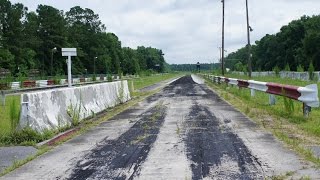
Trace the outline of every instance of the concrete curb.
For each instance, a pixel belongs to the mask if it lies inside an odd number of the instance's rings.
[[[45,145],[50,146],[52,146],[56,144],[56,143],[61,141],[68,137],[69,137],[79,131],[81,127],[75,127],[77,128],[73,128],[68,130],[64,132],[62,132],[50,139],[39,143],[35,146],[40,147]]]

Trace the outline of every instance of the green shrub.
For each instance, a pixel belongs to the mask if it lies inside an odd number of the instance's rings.
[[[0,90],[5,90],[10,89],[10,84],[13,80],[14,79],[10,76],[6,76],[4,79],[0,79]]]
[[[289,64],[287,63],[284,69],[284,71],[291,71],[290,68]]]
[[[311,61],[308,69],[309,76],[309,80],[314,80],[314,72],[315,70],[312,62]]]
[[[55,76],[54,76],[53,80],[55,85],[60,85],[62,77],[61,75],[57,75]]]
[[[280,73],[280,68],[277,66],[276,65],[273,69],[274,73],[275,73],[276,77],[279,77]]]
[[[93,81],[97,81],[97,79],[96,75],[93,75],[92,80]]]
[[[9,134],[4,135],[0,135],[0,143],[7,145],[29,145],[33,145],[36,143],[42,142],[43,141],[49,139],[55,135],[54,131],[46,130],[43,131],[43,133],[40,133],[34,130],[29,127],[23,129],[18,131],[14,131]]]
[[[112,82],[113,80],[112,75],[110,74],[108,74],[107,79],[108,82]]]
[[[297,67],[297,72],[304,72],[304,68],[300,63]]]
[[[283,97],[284,103],[284,107],[286,111],[289,115],[292,115],[294,112],[294,108],[295,110],[293,100],[286,97]]]

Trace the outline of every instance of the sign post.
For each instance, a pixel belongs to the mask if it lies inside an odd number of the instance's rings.
[[[72,87],[72,80],[71,65],[71,57],[73,56],[77,56],[77,52],[76,48],[62,48],[62,56],[67,56],[68,58],[67,64],[68,68],[68,87]]]

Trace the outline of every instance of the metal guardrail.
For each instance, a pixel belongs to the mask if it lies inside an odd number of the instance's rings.
[[[202,75],[204,76],[212,81],[220,84],[223,83],[230,85],[238,86],[240,88],[249,88],[251,91],[251,96],[255,96],[255,90],[264,92],[270,94],[269,101],[270,105],[275,105],[275,99],[274,95],[284,96],[292,99],[297,100],[303,103],[303,112],[305,116],[308,116],[311,111],[311,107],[319,107],[318,89],[317,84],[312,84],[304,87],[288,85],[273,83],[267,82],[263,82],[251,80],[246,80],[216,76],[205,74]]]

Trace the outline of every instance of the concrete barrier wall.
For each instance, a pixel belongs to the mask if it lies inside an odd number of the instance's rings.
[[[23,128],[28,126],[37,131],[40,132],[46,129],[53,129],[67,126],[91,116],[108,108],[127,101],[130,100],[130,94],[127,81],[114,82],[97,84],[78,87],[56,89],[22,94],[21,97],[21,113],[20,117],[19,128]]]

